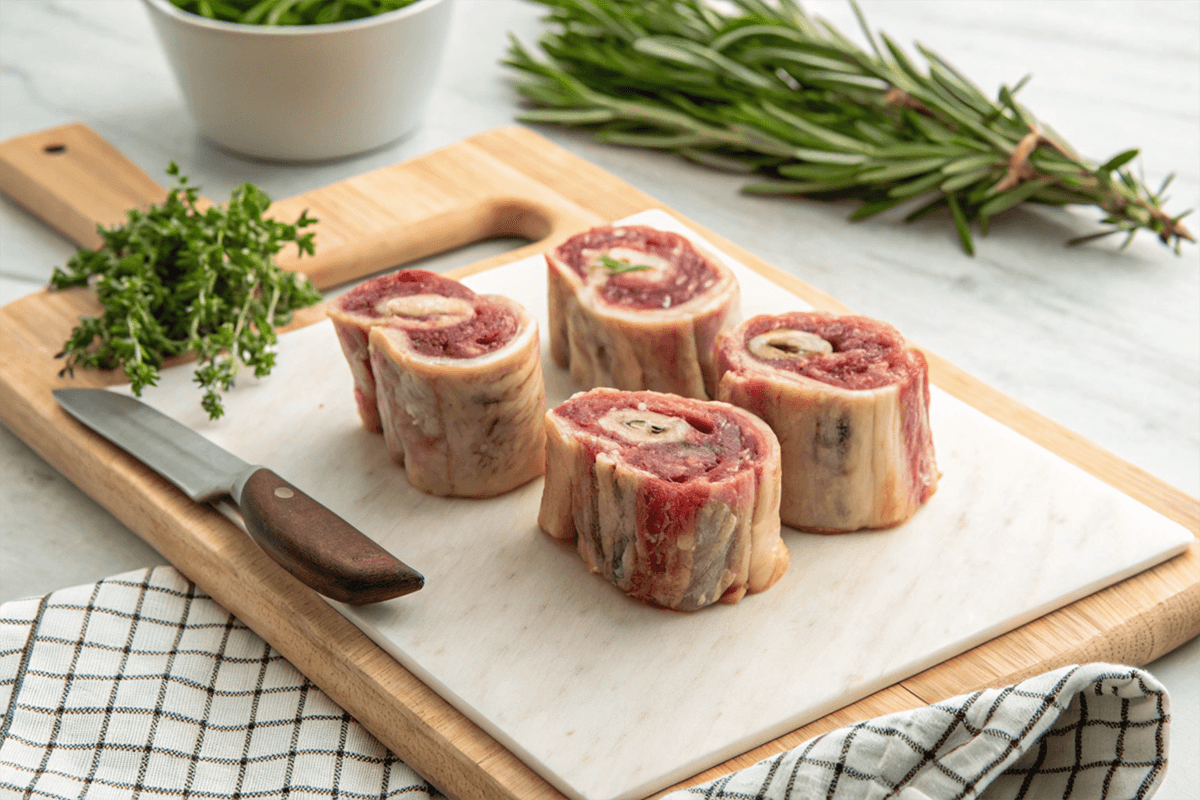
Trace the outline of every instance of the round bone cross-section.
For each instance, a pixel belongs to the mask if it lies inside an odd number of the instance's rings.
[[[503,296],[479,295],[457,281],[424,270],[407,270],[368,281],[340,298],[329,312],[355,379],[355,394],[364,427],[381,433],[393,458],[404,466],[409,482],[421,491],[442,496],[489,497],[509,491],[541,474],[544,461],[544,386],[536,321],[521,305]]]
[[[709,399],[715,389],[712,349],[718,332],[732,323],[739,306],[739,287],[731,271],[715,257],[704,253],[680,234],[637,225],[597,227],[572,237],[547,254],[551,356],[560,367],[569,368],[573,379],[579,386],[667,392],[699,399]]]
[[[780,471],[778,441],[767,426],[752,415],[727,404],[647,391],[631,392],[599,388],[578,394],[546,414],[547,473],[538,520],[542,529],[555,538],[574,543],[588,568],[638,600],[670,609],[692,611],[717,602],[736,603],[746,594],[765,591],[786,572],[790,556],[780,537],[779,504]]]
[[[938,479],[928,412],[930,395],[926,359],[890,325],[866,317],[815,312],[796,312],[756,316],[721,334],[717,341],[718,399],[746,409],[766,421],[778,437],[782,454],[783,490],[781,513],[782,523],[801,530],[828,533],[891,527],[906,521],[935,492]]]

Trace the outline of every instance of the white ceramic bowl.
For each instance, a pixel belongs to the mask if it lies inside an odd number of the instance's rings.
[[[422,118],[438,72],[452,17],[452,0],[420,0],[399,10],[355,21],[311,26],[264,26],[220,22],[184,12],[166,0],[143,0],[187,105],[203,135],[221,148],[254,158],[275,161],[318,161],[348,156],[386,145],[413,131]]]

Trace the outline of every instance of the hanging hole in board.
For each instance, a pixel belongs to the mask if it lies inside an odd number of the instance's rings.
[[[65,144],[57,143],[53,143],[44,146],[43,151],[49,154],[56,155],[66,152],[67,148]]]

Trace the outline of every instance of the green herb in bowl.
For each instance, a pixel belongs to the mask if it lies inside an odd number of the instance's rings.
[[[274,365],[275,326],[289,323],[293,310],[319,302],[321,293],[303,276],[280,269],[273,258],[289,242],[295,242],[301,253],[314,253],[313,233],[299,234],[299,230],[317,221],[303,213],[293,225],[263,217],[271,198],[250,183],[234,189],[227,205],[198,209],[199,193],[173,162],[166,171],[177,179],[164,202],[145,211],[129,210],[127,224],[99,229],[104,243],[96,250],[82,248],[67,261],[65,270],[55,269],[49,284],[56,289],[94,285],[104,313],[98,317],[83,317],[58,355],[67,361],[61,374],[73,373],[74,368],[124,368],[135,394],[155,384],[165,359],[194,351],[198,363],[194,380],[204,391],[202,406],[214,420],[224,412],[220,393],[230,389],[242,364],[253,369],[256,376],[265,377]]]
[[[417,0],[169,0],[181,10],[200,16],[232,23],[263,25],[316,25],[350,21],[374,16],[409,6]]]

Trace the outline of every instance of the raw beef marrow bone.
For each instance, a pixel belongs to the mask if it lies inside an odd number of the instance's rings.
[[[766,424],[749,413],[725,404],[648,391],[630,392],[599,388],[576,395],[546,415],[547,473],[537,523],[548,535],[573,544],[589,569],[638,601],[686,612],[716,603],[737,603],[745,594],[765,591],[783,575],[791,558],[779,535],[780,471],[778,441]]]
[[[650,390],[706,400],[713,396],[716,378],[711,355],[717,333],[732,324],[738,312],[740,291],[731,269],[680,234],[644,226],[599,226],[574,236],[546,254],[548,269],[548,303],[551,357],[558,366],[569,369],[573,380],[582,387],[611,387],[629,391]]]
[[[896,526],[909,518],[934,492],[938,478],[928,415],[929,392],[926,360],[889,324],[870,318],[813,311],[756,316],[721,334],[717,342],[718,398],[751,411],[770,425],[781,445],[783,481],[782,523],[806,532],[835,533]]]

